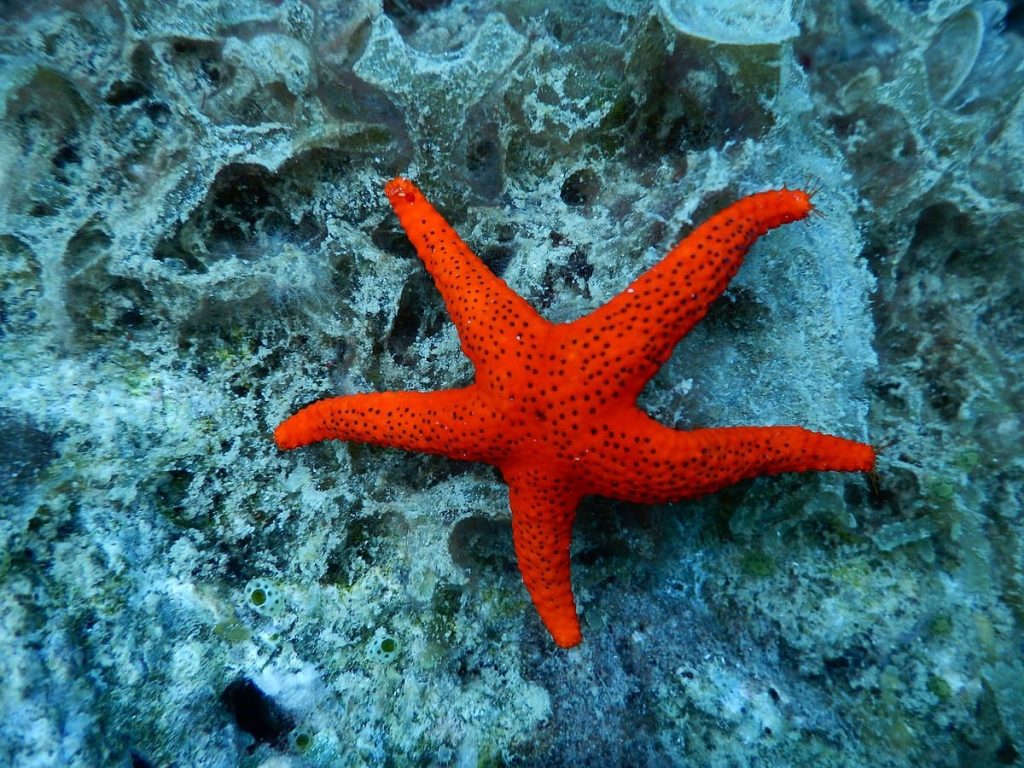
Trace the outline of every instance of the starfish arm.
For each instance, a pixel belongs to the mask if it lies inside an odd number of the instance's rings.
[[[672,430],[647,417],[608,431],[610,446],[598,454],[588,458],[589,492],[641,503],[662,503],[709,494],[744,479],[787,472],[825,471],[868,472],[874,468],[875,452],[870,445],[793,426],[711,428],[688,431]],[[623,466],[630,468],[624,477]]]
[[[631,398],[637,396],[647,381],[668,358],[676,344],[707,312],[712,302],[719,297],[740,267],[748,250],[759,237],[778,226],[806,217],[814,207],[804,191],[781,189],[751,195],[729,206],[699,226],[671,250],[664,258],[641,275],[611,301],[571,325],[580,338],[600,339],[591,345],[600,351],[595,354],[595,375],[609,365],[623,377],[623,393]]]
[[[572,527],[580,497],[568,484],[538,468],[529,467],[510,471],[502,470],[509,489],[514,545],[522,578],[543,623],[559,646],[565,649],[574,646],[582,640],[570,579],[570,548]]]
[[[329,439],[358,442],[442,455],[455,459],[494,463],[504,454],[500,442],[489,437],[500,432],[502,417],[486,406],[473,385],[467,388],[429,392],[388,392],[351,395],[320,400],[304,408],[278,425],[273,434],[279,449],[286,450]]]
[[[386,184],[385,192],[401,224],[439,290],[458,333],[463,351],[476,367],[478,376],[486,377],[512,355],[518,345],[537,341],[550,326],[528,303],[492,272],[469,248],[449,224],[411,181],[399,177]]]

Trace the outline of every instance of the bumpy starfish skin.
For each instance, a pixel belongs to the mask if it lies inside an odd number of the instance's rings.
[[[363,442],[488,463],[498,467],[509,487],[514,545],[523,579],[540,617],[558,645],[569,648],[582,640],[570,580],[570,539],[577,505],[583,496],[594,494],[640,503],[663,503],[710,493],[735,482],[760,475],[814,470],[870,471],[876,458],[872,446],[791,426],[715,428],[679,431],[658,424],[635,405],[638,394],[669,356],[674,346],[703,316],[736,273],[749,247],[770,229],[808,216],[813,206],[805,191],[781,189],[748,196],[709,219],[608,303],[574,322],[556,325],[545,320],[478,259],[411,181],[399,178],[386,185],[386,195],[441,294],[476,374],[473,383],[463,388],[430,392],[387,392],[322,399],[278,425],[274,440],[284,450],[327,439]]]

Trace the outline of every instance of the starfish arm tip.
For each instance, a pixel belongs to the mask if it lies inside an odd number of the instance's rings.
[[[408,179],[403,177],[396,177],[385,184],[385,194],[393,207],[405,203],[411,203],[415,201],[418,190],[414,183]]]
[[[274,430],[273,435],[275,444],[279,450],[284,451],[299,447],[305,444],[301,438],[300,433],[299,424],[296,420],[296,414],[281,422]]]
[[[580,644],[582,640],[582,636],[578,621],[577,621],[568,626],[554,628],[549,627],[553,638],[556,644],[561,648],[566,650],[574,647]]]
[[[860,471],[870,473],[876,471],[877,451],[872,445],[865,443],[854,442],[851,452],[855,466],[855,471]]]

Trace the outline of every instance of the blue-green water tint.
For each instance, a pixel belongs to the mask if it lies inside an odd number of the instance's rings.
[[[0,9],[0,598],[0,764],[7,765],[350,765],[1015,765],[1024,751],[1021,407],[1022,15],[998,2],[768,2],[742,9],[722,0],[330,2],[142,3],[71,3]],[[878,480],[820,475],[761,479],[698,501],[648,510],[592,498],[581,509],[572,551],[585,643],[569,653],[554,648],[515,570],[504,487],[488,468],[361,446],[325,445],[279,455],[269,434],[295,407],[332,393],[461,385],[472,376],[441,302],[384,200],[381,185],[397,173],[413,176],[481,257],[549,318],[566,321],[594,308],[658,258],[694,223],[743,194],[782,185],[814,185],[820,217],[775,231],[757,245],[731,287],[642,395],[643,406],[673,426],[798,423],[881,445]],[[246,696],[223,696],[242,679]]]

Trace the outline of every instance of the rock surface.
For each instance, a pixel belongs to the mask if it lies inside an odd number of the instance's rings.
[[[758,14],[727,0],[445,0],[53,2],[0,6],[0,557],[0,765],[172,765],[1012,765],[1024,749],[1024,467],[1019,450],[1024,404],[1024,95],[1024,13],[990,0],[764,2]],[[811,183],[822,217],[776,231],[756,246],[731,288],[642,395],[644,406],[674,426],[798,423],[883,446],[877,487],[862,478],[812,475],[759,480],[693,503],[648,509],[589,499],[577,523],[573,574],[586,637],[579,650],[559,652],[540,625],[515,567],[504,487],[487,468],[354,445],[324,445],[281,456],[271,442],[272,426],[298,406],[332,393],[461,385],[472,374],[437,295],[384,200],[382,183],[398,174],[412,176],[482,258],[551,320],[569,320],[603,302],[716,208],[750,191]]]

